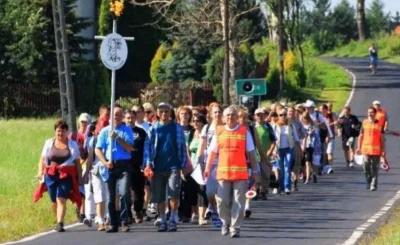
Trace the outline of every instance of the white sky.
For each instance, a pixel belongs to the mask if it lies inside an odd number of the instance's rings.
[[[392,16],[398,11],[400,12],[400,0],[382,0],[382,1],[385,5],[385,12],[391,12]],[[331,0],[331,6],[333,7],[342,1],[340,0]],[[370,8],[369,7],[373,0],[365,0],[366,2],[366,8]],[[355,6],[357,0],[347,0],[354,6]]]

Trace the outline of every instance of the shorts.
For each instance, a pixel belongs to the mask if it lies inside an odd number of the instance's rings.
[[[352,137],[348,139],[342,139],[342,146],[343,150],[349,150],[351,146],[351,149],[354,149],[355,147],[356,141],[355,137]],[[349,140],[352,138],[354,140]]]
[[[46,174],[44,179],[51,201],[51,202],[55,203],[58,197],[59,198],[67,198],[69,194],[72,190],[72,178],[70,177],[64,179],[60,179],[58,175],[56,176],[51,176],[47,174]]]
[[[170,171],[158,172],[154,172],[154,177],[151,182],[151,203],[162,203],[166,202],[167,198],[170,199],[174,199],[179,200],[180,196],[181,188],[181,181],[180,170],[175,169]]]
[[[326,153],[328,154],[332,154],[334,153],[335,143],[335,139],[333,138],[334,139],[330,139],[327,145],[326,149]]]
[[[218,182],[216,178],[216,175],[214,174],[213,173],[217,171],[217,164],[213,164],[211,168],[210,175],[208,179],[207,178],[206,187],[206,192],[207,196],[215,196],[217,193],[218,186]]]
[[[93,195],[94,202],[95,204],[103,202],[106,202],[108,199],[108,192],[106,182],[103,181],[101,177],[96,175],[92,173],[91,176],[91,180]]]
[[[314,149],[310,147],[311,148],[306,148],[304,152],[304,161],[307,162],[311,162],[309,163],[313,162],[313,155]]]
[[[272,170],[280,170],[280,163],[278,159],[274,160],[271,160],[272,168]]]

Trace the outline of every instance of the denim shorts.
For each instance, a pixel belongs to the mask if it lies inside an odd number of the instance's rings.
[[[72,192],[72,178],[70,177],[64,179],[60,179],[58,175],[54,176],[51,176],[46,174],[44,179],[51,201],[51,202],[55,203],[58,197],[59,198],[67,198],[71,190]]]

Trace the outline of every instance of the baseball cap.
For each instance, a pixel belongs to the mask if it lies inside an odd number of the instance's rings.
[[[266,111],[262,108],[257,108],[259,109],[256,109],[254,114],[264,114],[265,112]]]
[[[380,105],[381,104],[380,101],[377,100],[372,103],[374,105]]]
[[[170,104],[163,102],[162,102],[158,104],[157,108],[167,108],[171,109],[172,107],[171,108]]]
[[[308,108],[312,107],[316,107],[315,103],[311,100],[307,100],[303,105],[304,107]]]
[[[85,121],[86,122],[91,123],[91,116],[87,113],[83,113],[81,114],[80,114],[79,118],[79,122]]]

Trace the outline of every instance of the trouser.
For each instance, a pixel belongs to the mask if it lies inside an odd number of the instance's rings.
[[[279,160],[280,168],[280,191],[284,191],[286,189],[290,189],[291,187],[291,175],[293,160],[292,162],[293,154],[293,149],[291,148],[283,148],[278,150],[279,154],[280,162]]]
[[[198,185],[193,178],[189,175],[185,177],[186,181],[182,180],[181,185],[180,201],[179,206],[178,212],[180,217],[187,217],[185,218],[191,217],[192,210],[191,206],[197,206],[197,185]]]
[[[129,176],[128,167],[129,162],[124,163],[115,163],[113,168],[109,170],[109,178],[107,181],[107,186],[109,194],[108,207],[110,220],[110,224],[114,227],[118,227],[120,222],[126,224],[128,219],[129,197]],[[117,193],[120,198],[120,211],[117,211],[116,206],[116,201]]]
[[[240,228],[244,218],[244,212],[246,200],[246,192],[248,188],[247,181],[248,180],[230,181],[220,180],[222,181],[218,181],[218,185],[216,198],[218,211],[224,226],[230,226],[230,232],[240,232]]]
[[[134,200],[133,204],[134,206],[134,210],[136,214],[141,214],[143,210],[144,206],[144,198],[145,194],[144,190],[146,179],[146,178],[140,168],[133,168],[130,172],[130,185],[131,189],[134,193]]]
[[[293,163],[292,172],[297,175],[298,173],[299,175],[300,171],[302,163],[303,154],[301,150],[300,146],[296,145],[293,149],[293,155],[292,159]]]
[[[377,188],[378,178],[378,174],[380,161],[381,157],[379,156],[375,156],[365,155],[364,154],[363,159],[364,164],[363,164],[365,176],[366,178],[367,184],[371,187]]]
[[[269,164],[265,163],[264,161],[260,161],[259,166],[260,164],[260,183],[264,190],[267,191],[268,191],[270,183],[271,172],[271,168]]]
[[[96,211],[94,199],[94,193],[92,181],[92,175],[91,171],[88,175],[88,183],[84,185],[85,193],[85,217],[89,219],[90,218],[95,215]]]

